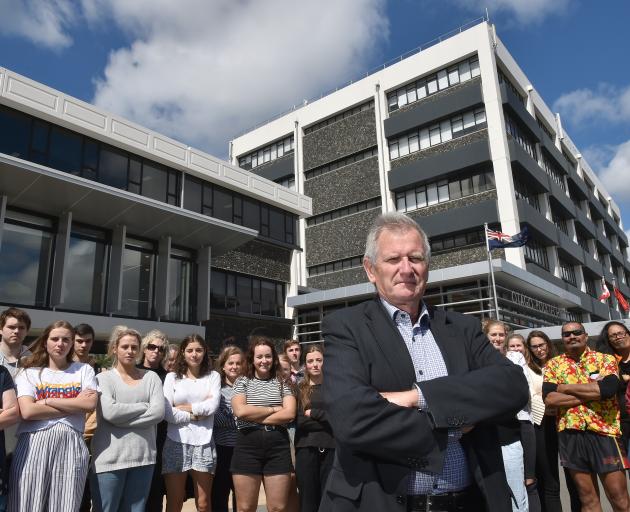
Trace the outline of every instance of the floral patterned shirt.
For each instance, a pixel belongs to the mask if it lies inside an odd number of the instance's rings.
[[[592,350],[587,347],[577,362],[566,354],[562,354],[551,359],[543,369],[543,381],[558,384],[584,384],[592,381],[588,378],[592,374],[597,374],[601,377],[618,374],[618,366],[614,356]],[[620,412],[616,396],[606,399],[594,400],[575,407],[559,407],[557,419],[557,427],[558,433],[564,429],[585,430],[609,436],[620,436]]]

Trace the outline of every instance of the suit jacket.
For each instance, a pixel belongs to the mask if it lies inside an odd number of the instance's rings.
[[[325,405],[337,444],[336,454],[319,512],[371,511],[404,511],[406,507],[407,481],[412,469],[440,473],[443,467],[449,427],[475,425],[475,429],[461,438],[472,475],[489,511],[496,512],[511,512],[510,491],[506,481],[501,452],[494,423],[498,420],[513,417],[528,402],[529,394],[523,371],[493,348],[481,331],[478,319],[429,307],[430,328],[441,351],[448,371],[448,376],[419,383],[427,405],[427,411],[397,406],[382,398],[378,392],[410,390],[416,380],[412,361],[405,344],[393,321],[378,298],[328,315],[321,324],[326,348],[323,390]]]

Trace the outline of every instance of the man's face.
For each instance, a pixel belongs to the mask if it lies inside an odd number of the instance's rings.
[[[26,324],[14,317],[8,317],[1,331],[2,341],[8,345],[12,346],[17,345],[21,345],[28,332]]]
[[[364,267],[370,282],[374,283],[380,296],[393,305],[402,309],[404,305],[418,304],[425,291],[428,275],[428,264],[425,258],[423,241],[420,234],[414,229],[410,229],[403,231],[385,229],[381,232],[377,242],[377,260],[373,263],[368,260],[364,260]]]
[[[578,323],[568,323],[562,327],[562,339],[567,352],[574,355],[580,355],[586,348],[588,337],[582,325]]]
[[[76,334],[74,340],[74,351],[78,358],[86,358],[89,354],[94,340],[91,334],[88,333],[83,335]]]
[[[287,356],[290,360],[292,364],[296,364],[299,363],[300,357],[301,352],[299,344],[293,344],[286,349],[286,354]]]

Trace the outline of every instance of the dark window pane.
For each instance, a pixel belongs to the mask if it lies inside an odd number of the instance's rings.
[[[21,113],[2,108],[0,108],[0,153],[4,153],[16,157],[27,159],[31,130],[31,119],[27,116]]]
[[[260,207],[258,203],[248,199],[244,199],[243,202],[243,222],[242,222],[244,226],[258,231],[260,227]]]
[[[98,162],[99,150],[99,146],[97,142],[85,139],[83,149],[83,161],[82,176],[89,179],[96,179],[97,175]]]
[[[285,230],[284,227],[284,213],[281,211],[274,208],[270,208],[270,215],[269,222],[270,230],[269,237],[276,240],[284,241]]]
[[[471,178],[466,178],[461,180],[461,184],[462,194],[464,197],[473,193],[472,180]]]
[[[262,314],[264,315],[275,316],[275,283],[267,281],[261,280],[261,294]]]
[[[202,186],[200,182],[186,175],[184,182],[184,208],[193,211],[200,213],[201,211],[201,200]]]
[[[123,189],[127,189],[127,171],[128,159],[126,155],[109,147],[102,146],[100,152],[99,173],[99,181],[105,184],[116,188]]]
[[[220,271],[212,270],[211,275],[211,307],[222,310],[225,309],[226,283],[226,274]]]
[[[107,247],[104,242],[72,236],[70,240],[67,264],[71,271],[66,274],[65,291],[63,305],[69,309],[99,313],[103,310],[104,287],[106,267]]]
[[[50,126],[48,123],[35,119],[33,123],[30,157],[29,159],[35,162],[43,164],[46,163],[46,158],[48,146],[48,139]]]
[[[211,184],[204,183],[202,187],[203,190],[202,197],[203,213],[212,216],[214,201],[214,188]]]
[[[251,287],[251,278],[244,276],[237,276],[237,288],[238,308],[238,312],[251,313],[252,294]]]
[[[127,247],[124,251],[123,264],[122,314],[142,318],[151,318],[153,311],[152,305],[153,293],[154,261],[154,255],[150,253]]]
[[[449,198],[452,199],[456,199],[461,197],[461,191],[460,184],[459,180],[456,180],[449,183]]]
[[[228,192],[218,188],[215,188],[214,193],[213,216],[220,219],[225,221],[232,222],[233,218],[232,217],[232,195]]]
[[[167,193],[167,171],[163,168],[144,162],[142,176],[142,196],[165,202]]]
[[[82,137],[69,131],[53,126],[50,137],[50,152],[48,165],[53,168],[76,175],[80,175],[82,158]]]
[[[139,160],[132,157],[129,162],[128,181],[139,185],[142,181],[142,162]]]

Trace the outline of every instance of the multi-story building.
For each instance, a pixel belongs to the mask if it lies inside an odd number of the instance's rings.
[[[144,332],[157,327],[176,340],[192,333],[203,334],[217,349],[224,340],[242,341],[251,330],[262,327],[277,337],[290,336],[292,321],[286,318],[286,298],[292,260],[298,249],[297,217],[311,214],[310,199],[266,179],[0,67],[0,307],[19,306],[30,312],[35,334],[53,320],[65,319],[73,323],[92,323],[102,341],[114,325],[125,324]]]
[[[432,252],[427,302],[482,317],[496,314],[483,225],[514,235],[527,225],[532,240],[524,247],[494,250],[491,262],[496,282],[499,316],[512,325],[527,327],[553,325],[567,319],[594,321],[620,316],[613,298],[606,305],[599,302],[603,278],[611,291],[614,284],[629,297],[628,240],[621,223],[619,209],[562,127],[560,117],[553,114],[494,31],[494,27],[484,20],[400,59],[363,78],[262,125],[230,142],[232,163],[312,197],[313,215],[299,222],[304,252],[297,257],[292,268],[295,283],[288,301],[293,308],[300,341],[320,340],[319,323],[327,312],[375,293],[361,268],[365,237],[370,223],[381,212],[402,211],[417,219],[430,236]]]

